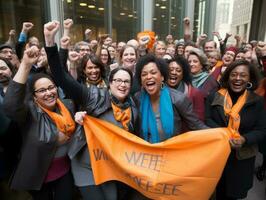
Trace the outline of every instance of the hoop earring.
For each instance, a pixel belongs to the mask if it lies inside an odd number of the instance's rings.
[[[161,89],[163,89],[165,85],[164,82],[162,82],[161,87]]]
[[[247,86],[246,87],[247,89],[251,89],[253,86],[254,85],[250,82],[247,82]]]

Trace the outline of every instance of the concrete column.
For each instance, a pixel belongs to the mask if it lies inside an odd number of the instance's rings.
[[[191,26],[190,24],[192,30],[193,30],[194,24],[194,12],[195,4],[195,0],[186,0],[185,3],[186,1],[185,6],[185,17],[189,17],[191,22]],[[190,34],[193,36],[193,33]]]
[[[54,20],[56,20],[60,22],[60,27],[59,34],[56,34],[55,38],[55,42],[58,44],[60,44],[60,38],[62,37],[63,33],[63,28],[64,14],[63,1],[59,1],[49,0],[49,6],[51,21]]]
[[[105,11],[107,12],[104,12],[104,19],[105,31],[112,36],[112,0],[105,0]]]
[[[148,30],[152,30],[153,27],[152,26],[153,11],[154,5],[154,0],[141,0],[141,31]]]

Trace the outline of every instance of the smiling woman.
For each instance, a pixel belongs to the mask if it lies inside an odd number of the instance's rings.
[[[212,127],[228,127],[233,136],[230,139],[230,145],[232,150],[227,162],[221,178],[216,189],[216,200],[233,199],[241,199],[246,197],[248,190],[252,187],[253,181],[253,176],[255,161],[257,150],[257,144],[265,138],[266,128],[266,121],[263,98],[255,94],[254,91],[258,86],[258,82],[259,76],[256,68],[247,61],[241,60],[230,64],[225,71],[221,79],[221,89],[207,98],[206,107],[206,124]]]
[[[55,80],[68,96],[74,100],[76,104],[81,107],[84,112],[78,112],[75,116],[76,120],[82,125],[82,120],[85,114],[91,115],[110,122],[119,127],[131,132],[136,132],[137,116],[137,109],[133,100],[129,94],[132,84],[132,72],[126,68],[117,68],[111,71],[109,77],[109,88],[103,88],[101,89],[92,84],[88,87],[75,81],[63,68],[60,64],[59,54],[54,39],[55,35],[59,27],[59,22],[50,22],[44,25],[44,31],[46,46],[45,50],[46,50],[48,58],[48,62]],[[74,177],[75,185],[78,186],[81,192],[83,199],[99,199],[108,200],[117,199],[117,182],[111,181],[96,186],[94,181],[92,167],[91,169],[90,157],[86,140],[82,127],[79,127],[74,137],[69,151],[69,155],[71,158],[72,172]],[[96,79],[100,75],[97,67],[88,61],[84,73],[87,73],[89,80]],[[65,48],[64,51],[68,51]]]
[[[141,136],[147,141],[153,143],[157,143],[168,139],[174,136],[182,133],[182,122],[186,123],[186,124],[190,130],[197,130],[207,128],[196,116],[193,111],[191,102],[187,98],[185,94],[170,88],[165,85],[169,75],[167,62],[166,64],[164,60],[156,58],[154,55],[149,54],[140,58],[136,66],[136,76],[143,89],[142,91],[136,94],[136,100],[139,100],[140,107],[141,129]]]
[[[75,123],[72,118],[74,106],[70,100],[59,100],[57,92],[57,88],[51,77],[46,74],[39,73],[32,76],[31,80],[28,82],[29,88],[32,97],[28,102],[25,98],[26,84],[28,76],[32,66],[37,60],[39,56],[39,52],[38,47],[34,46],[26,49],[22,61],[17,73],[11,82],[7,90],[4,102],[6,113],[10,118],[19,123],[21,129],[23,140],[20,159],[17,167],[11,181],[11,188],[18,190],[28,190],[34,199],[40,199],[40,197],[48,199],[52,193],[62,199],[72,199],[72,191],[73,183],[70,171],[70,162],[67,153],[70,138],[75,129]]]

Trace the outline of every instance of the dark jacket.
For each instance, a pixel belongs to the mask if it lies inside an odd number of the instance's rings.
[[[109,92],[107,88],[100,89],[95,86],[91,86],[88,88],[84,85],[77,82],[65,71],[65,67],[60,64],[60,57],[56,46],[52,47],[47,47],[45,48],[47,55],[49,64],[51,71],[56,83],[63,89],[67,96],[74,100],[75,104],[80,106],[82,111],[87,111],[88,114],[98,118],[103,119],[121,127],[121,123],[115,120],[113,114],[111,103],[111,97]],[[73,138],[71,143],[71,147],[69,153],[70,158],[73,158],[86,144],[86,139],[82,129],[78,129]],[[135,132],[137,124],[137,109],[135,104],[130,97],[129,101],[131,105],[131,110],[132,118],[130,122],[131,126],[130,132]]]
[[[255,160],[255,156],[256,152],[253,150],[256,148],[256,144],[265,137],[266,129],[266,119],[263,102],[262,98],[250,91],[248,94],[247,100],[240,112],[240,116],[241,120],[239,129],[239,133],[246,139],[244,146],[237,151],[236,150],[232,150],[223,173],[222,178],[225,182],[226,195],[232,197],[239,198],[243,197],[248,190],[252,187],[253,181],[253,177]],[[205,108],[205,115],[206,124],[211,127],[227,127],[228,123],[228,117],[225,116],[223,106],[224,100],[223,96],[217,92],[212,94],[207,98]]]
[[[4,107],[7,114],[10,118],[18,123],[21,128],[21,132],[23,140],[20,159],[12,179],[11,184],[11,189],[28,190],[39,190],[43,183],[52,160],[53,160],[57,145],[56,145],[58,133],[57,128],[46,113],[45,113],[32,101],[22,102],[25,98],[26,85],[11,81],[4,100]],[[73,115],[73,103],[69,100],[61,100],[64,104],[71,112]]]
[[[122,128],[122,124],[120,122],[116,121],[114,117],[113,112],[111,105],[111,98],[110,93],[109,93],[107,88],[105,88],[99,89],[99,88],[95,86],[91,86],[88,88],[84,86],[83,87],[87,89],[86,90],[88,94],[87,97],[81,106],[83,108],[80,110],[86,111],[88,115],[102,119]],[[72,139],[72,141],[70,147],[69,154],[70,158],[73,158],[86,144],[86,139],[83,131],[81,127],[76,131],[76,132]],[[129,131],[135,134],[137,134],[137,125],[138,119],[137,121],[138,114],[137,107],[131,97],[129,100],[131,104],[131,110],[132,118],[129,127]]]
[[[191,101],[187,98],[185,94],[181,92],[174,89],[169,88],[171,98],[174,111],[174,135],[178,135],[182,133],[182,122],[186,122],[185,123],[190,130],[194,130],[207,129],[208,127],[202,122],[201,122],[193,111],[193,107]],[[139,105],[142,102],[139,102],[141,92],[137,92],[135,96],[136,102],[137,100]]]

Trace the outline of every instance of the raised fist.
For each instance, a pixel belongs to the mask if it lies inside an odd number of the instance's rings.
[[[70,29],[73,24],[73,20],[68,18],[69,19],[64,20],[64,24],[63,22],[64,26],[64,29]]]
[[[22,32],[27,34],[32,28],[33,28],[34,24],[30,22],[23,22]]]
[[[61,48],[66,49],[67,49],[70,43],[70,37],[66,36],[63,36],[60,41],[61,43]]]
[[[190,18],[189,17],[185,17],[183,20],[183,23],[186,25],[190,25]]]

